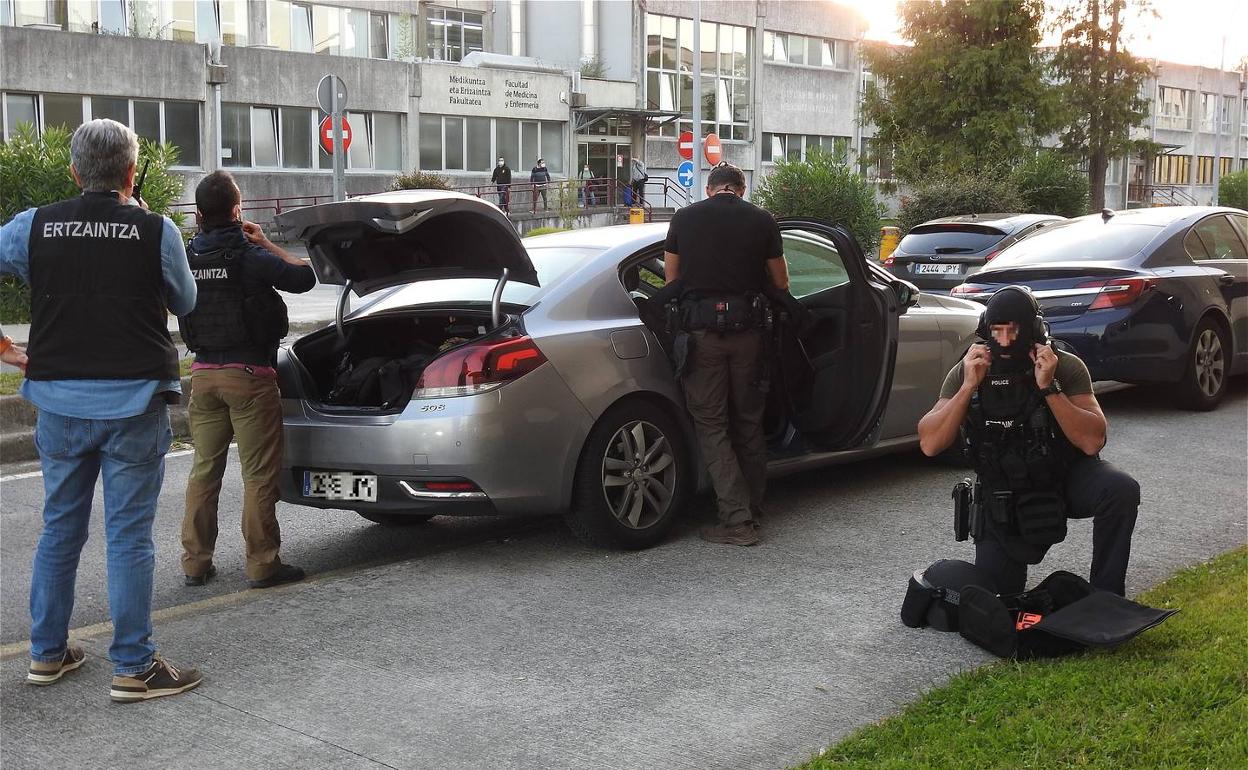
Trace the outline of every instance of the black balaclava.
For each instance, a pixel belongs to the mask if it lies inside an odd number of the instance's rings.
[[[1041,341],[1032,338],[1036,314],[1032,299],[1023,291],[1010,288],[997,291],[990,299],[984,314],[988,333],[986,341],[992,354],[992,368],[999,371],[1027,369],[1032,364],[1029,354],[1034,344]],[[1010,323],[1018,323],[1018,334],[1013,344],[1007,347],[998,344],[991,333],[991,325]]]

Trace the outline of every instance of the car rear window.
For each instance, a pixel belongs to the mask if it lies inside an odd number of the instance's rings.
[[[1003,252],[992,264],[994,268],[1013,264],[1076,261],[1102,261],[1125,260],[1140,252],[1163,229],[1157,226],[1138,224],[1104,224],[1098,222],[1068,226],[1057,225],[1047,228],[1019,241]]]
[[[990,248],[1005,237],[1006,233],[994,228],[978,225],[949,224],[951,225],[921,225],[914,228],[899,242],[898,250],[905,253],[917,254],[962,253],[968,254],[982,251]]]

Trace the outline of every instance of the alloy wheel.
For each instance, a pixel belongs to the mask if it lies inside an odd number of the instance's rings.
[[[1216,330],[1207,327],[1201,334],[1197,341],[1195,352],[1195,364],[1197,384],[1206,397],[1213,397],[1221,390],[1225,373],[1225,364],[1222,344]]]
[[[604,497],[614,517],[624,526],[634,529],[644,529],[664,518],[677,489],[676,464],[671,442],[655,425],[646,421],[631,421],[617,430],[608,444],[602,463],[602,486]]]

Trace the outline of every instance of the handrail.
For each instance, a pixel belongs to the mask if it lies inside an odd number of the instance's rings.
[[[635,201],[630,182],[606,177],[595,177],[588,179],[555,180],[548,183],[516,182],[504,186],[491,183],[451,186],[451,190],[480,198],[494,203],[508,213],[523,211],[534,214],[545,211],[557,216],[561,210],[560,197],[565,191],[575,190],[577,209],[612,209],[635,206],[645,209],[647,222],[651,220],[652,209],[657,205],[663,208],[679,208],[692,202],[688,192],[667,178],[648,179],[643,184],[640,199]],[[330,202],[334,199],[330,193],[309,195],[244,199],[241,208],[243,212],[270,212],[275,217],[290,209]],[[170,212],[195,213],[195,202],[170,204]],[[347,194],[348,199],[374,194],[378,191]]]

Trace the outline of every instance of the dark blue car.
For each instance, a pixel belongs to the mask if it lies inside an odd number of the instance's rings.
[[[1054,224],[1010,246],[984,270],[953,289],[952,295],[985,302],[1000,287],[1011,284],[1028,286],[1041,304],[1053,338],[1067,342],[1087,364],[1095,380],[1174,384],[1181,403],[1195,410],[1213,410],[1225,394],[1228,377],[1248,371],[1248,211],[1215,207],[1167,207],[1103,213]]]

